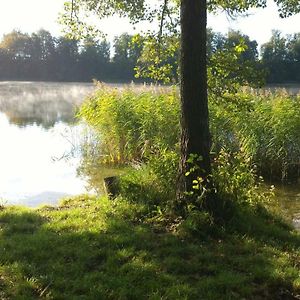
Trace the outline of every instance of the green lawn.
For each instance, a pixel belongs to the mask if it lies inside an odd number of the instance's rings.
[[[123,200],[112,202],[104,198],[97,199],[92,197],[82,196],[65,200],[59,208],[45,207],[34,210],[17,207],[0,208],[0,299],[150,299],[293,299],[300,294],[300,236],[285,225],[266,213],[260,215],[250,214],[225,229],[212,225],[193,232],[180,227],[176,232],[166,230],[156,222],[143,219],[146,207],[130,204]]]

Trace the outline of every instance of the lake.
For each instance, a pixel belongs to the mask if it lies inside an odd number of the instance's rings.
[[[269,85],[266,87],[261,89],[266,90],[268,90],[272,92],[277,91],[279,90],[284,91],[291,95],[299,95],[300,93],[300,85],[298,84],[272,84],[274,85]]]
[[[94,90],[93,84],[77,83],[50,83],[16,82],[0,82],[0,136],[1,140],[0,155],[0,203],[9,204],[20,204],[33,207],[43,204],[56,204],[59,198],[63,196],[78,194],[86,192],[85,181],[77,176],[77,170],[80,160],[80,153],[76,153],[84,126],[76,124],[74,117],[75,110],[82,102],[84,98]]]
[[[80,147],[85,130],[84,124],[77,124],[73,116],[84,99],[95,90],[94,84],[80,83],[7,82],[0,82],[0,136],[1,140],[0,155],[0,204],[19,204],[34,207],[44,204],[57,204],[59,199],[64,196],[86,193],[91,180],[78,175],[78,169],[81,159]],[[300,185],[285,187],[278,186],[276,194],[283,208],[293,220],[295,226],[300,230]],[[112,175],[106,170],[102,170],[101,173]],[[99,174],[98,186],[103,175]],[[97,175],[100,170],[96,168]]]
[[[287,216],[291,217],[294,226],[299,232],[300,230],[300,184],[295,184],[293,185],[276,185],[275,194],[275,195],[279,202],[282,208],[286,213]]]

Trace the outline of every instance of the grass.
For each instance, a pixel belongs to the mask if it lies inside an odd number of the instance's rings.
[[[226,230],[220,226],[203,223],[200,228],[191,230],[187,222],[177,227],[176,231],[166,230],[156,222],[144,218],[146,207],[141,204],[133,204],[121,199],[112,201],[85,196],[67,199],[58,207],[45,207],[34,210],[18,207],[0,208],[0,299],[237,299],[291,299],[300,293],[300,237],[288,226],[265,211],[247,212],[240,213]]]

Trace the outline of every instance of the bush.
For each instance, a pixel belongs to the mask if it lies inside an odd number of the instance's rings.
[[[269,191],[263,185],[263,181],[262,177],[257,177],[256,172],[256,166],[252,164],[250,158],[246,156],[244,152],[228,152],[222,149],[214,161],[213,166],[213,177],[218,197],[225,203],[231,202],[236,205],[245,206],[254,206],[268,204],[273,198],[273,185]]]

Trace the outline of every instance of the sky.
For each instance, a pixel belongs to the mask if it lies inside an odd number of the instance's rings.
[[[42,28],[50,31],[53,35],[57,36],[61,34],[61,27],[57,22],[58,13],[63,10],[63,4],[65,0],[0,0],[0,37],[4,34],[10,32],[14,29],[18,29],[24,32],[32,33]],[[285,34],[292,34],[296,32],[300,32],[300,14],[294,16],[287,19],[279,19],[276,6],[272,0],[269,0],[268,8],[264,9],[250,11],[250,16],[239,18],[236,20],[230,20],[223,13],[215,16],[210,15],[208,19],[208,26],[219,32],[226,33],[229,28],[239,30],[245,34],[249,35],[251,39],[255,39],[260,45],[268,41],[271,35],[272,29],[279,29]],[[134,32],[128,21],[115,18],[107,20],[101,22],[99,28],[108,34],[110,41],[114,35],[118,35],[124,32]]]

